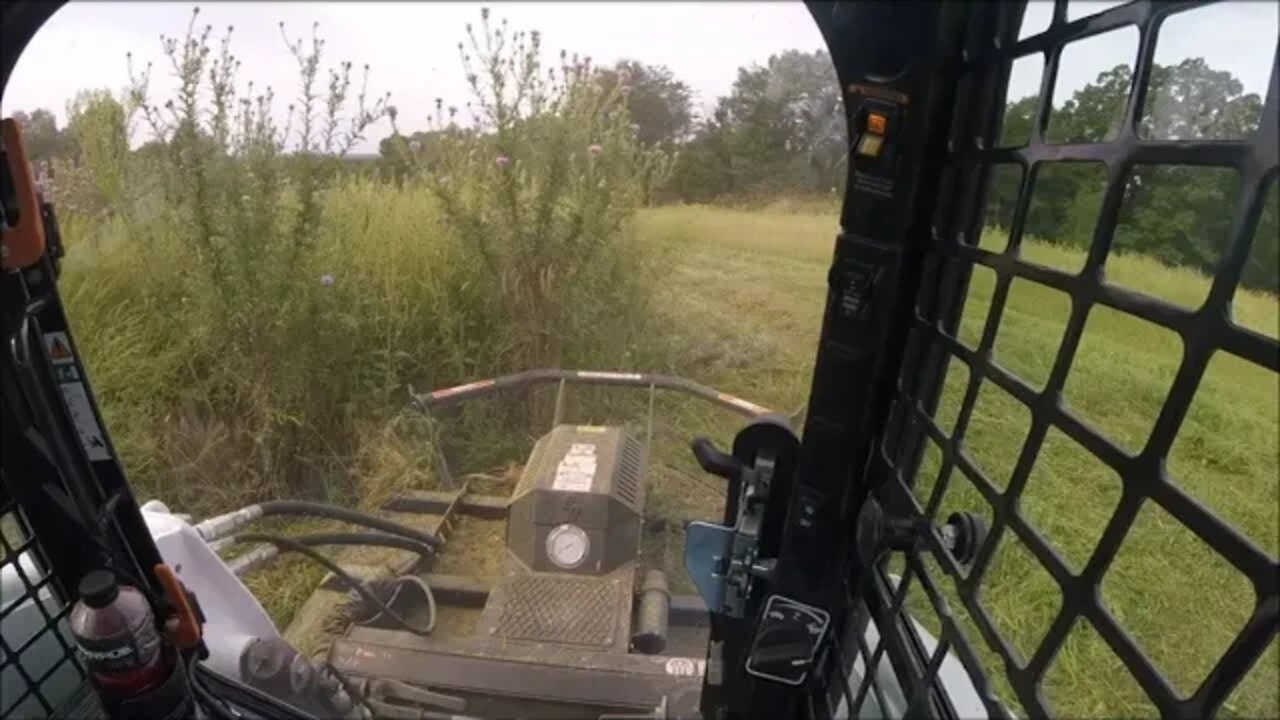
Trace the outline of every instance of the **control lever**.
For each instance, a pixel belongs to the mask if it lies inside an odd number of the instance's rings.
[[[796,640],[782,645],[765,645],[762,640],[761,645],[751,657],[754,662],[763,664],[768,663],[786,663],[807,662],[813,653],[813,643],[807,635]]]
[[[779,533],[799,440],[785,423],[776,418],[759,418],[737,434],[732,455],[719,451],[708,438],[698,437],[691,442],[692,451],[703,470],[731,481],[725,523],[691,522],[686,526],[685,564],[690,576],[710,611],[731,618],[743,618],[757,581],[771,582],[776,574],[776,544],[762,552],[761,539],[770,507],[774,508],[769,532]]]
[[[691,448],[696,460],[705,472],[730,480],[737,478],[744,468],[743,463],[737,458],[716,448],[712,441],[704,437],[695,437],[691,442]]]

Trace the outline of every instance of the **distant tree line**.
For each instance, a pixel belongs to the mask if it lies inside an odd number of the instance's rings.
[[[1211,274],[1228,251],[1233,217],[1240,197],[1240,178],[1233,169],[1182,165],[1136,165],[1127,176],[1121,210],[1112,243],[1113,251],[1143,253],[1171,265],[1190,266]],[[1188,58],[1175,66],[1154,66],[1138,132],[1143,139],[1188,141],[1246,139],[1260,127],[1263,100],[1256,94],[1243,92],[1242,84],[1231,73],[1210,68],[1202,58]],[[1024,235],[1087,249],[1092,240],[1105,189],[1106,174],[1102,163],[1054,163],[1041,166],[1033,180]],[[1099,74],[1094,81],[1076,91],[1061,107],[1052,109],[1044,135],[1047,142],[1068,144],[1108,141],[1118,136],[1132,80],[1130,66],[1120,65]],[[1272,177],[1242,284],[1275,293],[1280,289],[1280,186]],[[1021,174],[1015,167],[997,166],[992,174],[986,210],[987,225],[1007,227],[1013,216]],[[1025,144],[1032,134],[1038,97],[1030,96],[1011,102],[1006,109],[1000,144],[1011,146]]]
[[[831,194],[843,187],[846,133],[839,86],[828,54],[820,50],[809,52],[792,50],[771,57],[763,64],[740,68],[729,94],[718,99],[709,117],[698,119],[692,90],[667,67],[623,59],[599,73],[597,79],[607,90],[620,85],[625,92],[635,134],[642,144],[678,154],[670,179],[654,199],[665,201],[708,202],[757,196],[770,197],[785,194]],[[430,156],[446,129],[440,128],[411,134],[408,138]],[[399,177],[404,171],[393,148],[394,137],[382,141],[380,151],[387,173]]]
[[[698,117],[691,88],[664,66],[623,59],[595,75],[605,90],[622,87],[636,137],[642,146],[661,149],[676,157],[668,178],[649,198],[658,202],[721,202],[794,195],[830,195],[842,191],[847,161],[847,135],[840,90],[826,52],[790,50],[740,69],[728,94],[718,99],[707,117]],[[1231,169],[1187,166],[1136,166],[1126,180],[1124,203],[1113,241],[1114,251],[1144,253],[1168,263],[1212,272],[1228,249],[1233,213],[1239,197],[1239,176]],[[1262,100],[1228,72],[1212,69],[1202,58],[1191,58],[1173,66],[1155,66],[1140,126],[1143,138],[1165,140],[1239,139],[1248,137],[1261,123]],[[1105,170],[1100,163],[1048,163],[1037,169],[1023,234],[1084,249],[1091,243],[1105,185]],[[70,105],[68,128],[61,130],[48,110],[14,114],[24,122],[29,154],[38,161],[65,157],[74,168],[85,153],[101,155],[120,145],[97,136],[107,127],[114,135],[124,132],[125,115],[107,94],[85,92]],[[1050,113],[1044,133],[1048,143],[1106,142],[1118,134],[1132,80],[1130,66],[1121,65],[1100,74]],[[1243,281],[1247,287],[1280,292],[1280,185],[1272,180]],[[1022,174],[1015,166],[997,166],[991,176],[986,212],[988,226],[1009,227]],[[1024,144],[1032,135],[1038,97],[1030,96],[1008,102],[999,142],[1009,147]],[[346,158],[346,170],[402,179],[409,170],[393,136],[381,140],[377,159]],[[449,122],[407,135],[420,169],[430,167],[448,133],[474,133],[450,121],[462,109],[448,108]],[[80,178],[104,201],[118,194],[117,177]],[[113,168],[113,158],[99,159],[93,166]],[[153,141],[138,152],[160,152]],[[447,109],[438,101],[437,117]]]

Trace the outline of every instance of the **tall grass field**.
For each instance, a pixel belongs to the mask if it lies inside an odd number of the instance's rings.
[[[254,488],[234,452],[235,420],[201,418],[200,375],[188,366],[203,354],[203,318],[181,308],[171,315],[155,305],[183,264],[181,250],[156,237],[145,246],[109,225],[88,226],[68,217],[64,288],[75,329],[117,444],[142,497],[159,496],[186,510],[211,511],[282,492],[371,501],[400,486],[428,487],[433,482],[427,448],[399,440],[384,425],[399,406],[406,377],[442,384],[505,368],[498,359],[470,356],[494,352],[496,339],[463,322],[448,288],[460,270],[433,202],[418,193],[356,181],[332,191],[318,268],[332,268],[338,282],[314,287],[319,305],[301,326],[281,317],[281,330],[341,338],[326,374],[303,379],[295,374],[322,371],[309,364],[292,367],[288,336],[277,341],[282,361],[260,379],[265,384],[296,383],[351,399],[335,411],[353,434],[329,433],[334,453],[313,463],[317,477],[300,485]],[[651,277],[648,313],[654,329],[630,342],[602,339],[600,352],[572,359],[583,366],[674,371],[776,408],[790,410],[806,399],[836,222],[834,212],[792,207],[739,210],[705,206],[642,209],[625,231],[639,258],[663,268]],[[1246,580],[1154,504],[1147,504],[1101,586],[1102,601],[1183,694],[1193,693],[1252,611],[1255,594]],[[1216,355],[1175,445],[1168,468],[1175,481],[1272,554],[1277,555],[1277,433],[1280,398],[1275,375],[1225,354]],[[1152,426],[1181,355],[1178,337],[1112,311],[1094,308],[1064,392],[1068,406],[1129,449],[1139,447]],[[1085,563],[1121,493],[1121,480],[1059,431],[1052,431],[1024,492],[1019,509],[1076,570]],[[1069,717],[1151,716],[1156,713],[1093,629],[1082,622],[1051,666],[1043,685],[1051,705]],[[1029,658],[1059,609],[1060,591],[1025,548],[1006,534],[989,571],[982,603],[1015,648]],[[996,341],[995,361],[1034,384],[1044,385],[1069,309],[1068,299],[1049,288],[1015,282]],[[993,385],[984,385],[969,426],[965,450],[991,478],[1007,482],[1029,422],[1025,408]],[[1108,279],[1140,279],[1152,293],[1173,298],[1203,297],[1205,278],[1136,256],[1110,259]],[[1226,706],[1233,717],[1274,717],[1278,712],[1275,644]],[[961,341],[977,344],[995,278],[975,272],[961,326]],[[1280,324],[1276,297],[1240,292],[1233,312],[1263,330]],[[277,586],[255,581],[255,588],[287,595],[276,616],[282,620],[317,578],[291,565]],[[943,513],[963,509],[992,515],[976,490],[958,475],[942,501]],[[937,416],[944,429],[955,420],[964,381],[962,365],[952,363]],[[724,425],[695,408],[673,413],[674,429],[690,435]],[[1055,245],[1031,241],[1023,255],[1046,264],[1079,260]],[[941,453],[930,444],[917,482],[923,500],[936,476]],[[675,493],[652,511],[686,515],[701,500]],[[927,604],[912,603],[923,625],[938,630]],[[299,432],[326,433],[300,417]],[[389,390],[358,399],[359,388]],[[218,387],[216,368],[208,368],[209,387]],[[971,637],[982,643],[974,625],[965,619]],[[995,677],[1002,670],[987,652]],[[477,446],[486,431],[473,428]]]

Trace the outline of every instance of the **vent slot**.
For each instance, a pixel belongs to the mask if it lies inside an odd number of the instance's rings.
[[[618,467],[614,480],[615,493],[619,499],[633,506],[638,503],[644,458],[644,449],[640,442],[631,436],[624,436],[619,457]]]

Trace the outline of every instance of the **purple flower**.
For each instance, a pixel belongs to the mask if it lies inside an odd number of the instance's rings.
[[[331,287],[335,284],[336,280],[334,276],[330,274],[325,274],[320,277],[320,282],[322,286],[327,287]]]
[[[495,164],[500,168],[505,168],[510,162],[509,158],[505,155],[498,155],[495,159]]]
[[[601,145],[597,143],[592,143],[588,148],[589,153],[593,156],[595,156],[601,153],[602,149]]]

